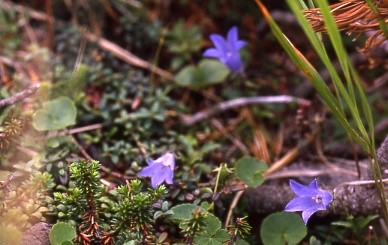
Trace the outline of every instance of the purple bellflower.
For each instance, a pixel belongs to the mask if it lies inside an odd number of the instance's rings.
[[[140,176],[151,177],[151,184],[153,188],[155,188],[163,182],[165,181],[166,183],[171,184],[173,183],[173,179],[175,164],[174,154],[169,152],[167,152],[156,160],[148,159],[147,158],[147,162],[148,166],[141,170],[139,174]]]
[[[302,217],[305,224],[307,224],[308,219],[310,218],[312,214],[320,210],[326,210],[327,206],[332,202],[333,198],[332,194],[329,192],[318,188],[317,181],[315,178],[307,187],[302,185],[296,181],[290,180],[290,186],[293,191],[298,197],[292,199],[286,206],[284,211],[289,212],[302,211]]]
[[[246,45],[246,41],[238,40],[238,32],[237,27],[233,26],[228,32],[226,39],[219,35],[215,34],[210,35],[210,38],[215,46],[215,48],[210,48],[206,50],[203,54],[204,57],[216,58],[220,60],[224,64],[232,71],[236,73],[238,72],[242,72],[243,68],[243,63],[240,55],[239,50]]]

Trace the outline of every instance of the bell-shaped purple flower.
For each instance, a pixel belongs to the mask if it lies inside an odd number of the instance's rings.
[[[147,158],[147,162],[148,166],[141,170],[139,173],[140,176],[151,177],[151,184],[153,188],[155,188],[159,185],[165,181],[166,183],[171,184],[173,183],[173,179],[175,164],[174,154],[169,152],[167,152],[156,160],[148,159]]]
[[[243,63],[240,55],[239,50],[246,45],[246,41],[238,40],[238,32],[237,27],[233,26],[228,32],[226,39],[219,35],[215,34],[210,35],[210,38],[215,46],[215,48],[210,48],[206,50],[203,54],[204,57],[216,58],[220,60],[224,64],[232,71],[236,73],[243,71]]]
[[[297,182],[290,179],[290,186],[293,191],[298,197],[292,199],[286,206],[284,211],[289,212],[302,211],[302,217],[305,224],[307,224],[308,219],[310,218],[312,214],[320,210],[326,210],[327,206],[332,202],[333,198],[332,194],[329,192],[318,188],[317,181],[315,178],[308,186],[304,186]]]

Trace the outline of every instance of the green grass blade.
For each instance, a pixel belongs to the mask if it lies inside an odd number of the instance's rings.
[[[347,104],[351,112],[352,117],[355,122],[356,126],[366,140],[369,141],[369,135],[365,128],[360,112],[361,113],[362,111],[368,125],[373,124],[373,119],[369,116],[370,112],[369,104],[366,100],[364,92],[361,86],[360,80],[357,73],[352,64],[346,52],[346,50],[342,42],[341,36],[329,7],[327,0],[319,0],[317,3],[321,10],[325,25],[327,29],[332,45],[334,48],[347,82],[347,92],[351,99]],[[363,110],[359,110],[359,104],[357,101],[355,93],[356,90],[352,84],[356,84],[357,88],[358,96],[361,97],[360,102]],[[339,84],[334,84],[337,86]]]
[[[351,80],[349,69],[348,65],[350,64],[349,62],[348,55],[347,55],[345,47],[343,45],[341,36],[336,24],[333,16],[331,13],[327,0],[318,0],[316,2],[321,11],[322,17],[326,27],[328,35],[331,41],[333,47],[337,56],[338,60],[340,64],[345,77],[347,81]]]
[[[360,118],[357,107],[355,96],[352,90],[349,95],[347,88],[344,85],[336,70],[335,69],[322,44],[319,40],[314,31],[307,20],[303,14],[301,10],[301,6],[295,1],[291,0],[286,0],[305,33],[310,42],[315,50],[327,69],[332,79],[337,91],[337,95],[338,99],[337,102],[339,106],[344,101],[348,108],[352,118],[354,119],[356,125],[357,131],[351,126],[353,132],[356,133],[349,132],[352,138],[354,138],[361,146],[363,148],[368,147],[364,139],[362,139],[365,135],[365,129]],[[344,109],[340,106],[341,112],[341,117],[346,118],[346,114]],[[342,44],[341,38],[335,42]],[[343,60],[348,60],[347,56],[345,53]],[[333,114],[338,117],[340,116],[336,114],[336,111],[333,111]],[[346,69],[349,69],[349,64],[347,64]],[[347,131],[348,131],[347,126],[343,125]],[[318,90],[319,94],[321,92]],[[348,122],[345,124],[349,124]]]
[[[256,0],[257,3],[269,25],[274,35],[290,57],[295,63],[304,73],[311,81],[313,86],[318,92],[321,97],[325,102],[340,123],[345,129],[360,145],[363,149],[365,147],[365,143],[359,132],[354,129],[349,123],[343,110],[340,106],[340,101],[334,96],[325,82],[319,74],[314,68],[307,60],[292,44],[284,35],[279,27],[272,18],[263,4],[258,0]],[[317,37],[313,35],[315,38]]]

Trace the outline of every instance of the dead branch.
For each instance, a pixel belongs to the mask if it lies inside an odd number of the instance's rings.
[[[22,100],[36,92],[37,89],[39,88],[40,84],[33,84],[26,89],[8,98],[0,100],[0,107],[1,107],[14,104],[15,103]]]
[[[122,60],[131,65],[145,69],[155,73],[164,78],[170,80],[174,77],[172,74],[146,61],[141,59],[128,51],[122,48],[114,43],[107,40],[101,37],[97,37],[97,36],[87,31],[83,31],[82,34],[88,41],[97,43],[100,48],[111,53],[116,57]]]
[[[278,211],[283,211],[285,206],[291,199],[295,197],[289,185],[288,180],[293,179],[306,184],[316,177],[323,189],[332,190],[336,200],[330,206],[327,211],[318,212],[315,216],[320,217],[328,215],[333,216],[345,216],[345,208],[351,215],[369,215],[378,214],[380,207],[379,200],[375,186],[375,181],[372,177],[368,161],[360,161],[361,179],[358,178],[354,161],[343,159],[331,158],[329,163],[322,164],[310,162],[295,162],[291,165],[285,167],[279,171],[268,176],[264,184],[256,188],[249,188],[245,190],[243,196],[247,203],[247,212],[258,217],[262,217],[270,213]],[[388,136],[378,150],[378,157],[383,173],[383,183],[388,182]],[[227,196],[223,196],[221,201],[227,198]],[[229,196],[229,201],[233,198]]]
[[[251,104],[264,104],[287,103],[296,103],[309,106],[311,102],[305,99],[295,97],[286,95],[281,95],[277,96],[260,96],[239,98],[228,101],[223,102],[211,108],[198,112],[193,115],[182,115],[182,121],[184,125],[188,126],[192,125],[209,117],[216,113],[228,110],[234,108],[244,106]]]

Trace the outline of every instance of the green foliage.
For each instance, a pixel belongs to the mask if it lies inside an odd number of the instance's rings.
[[[53,211],[62,222],[56,224],[50,234],[51,244],[71,244],[74,237],[76,242],[87,244],[162,244],[179,242],[197,244],[246,244],[240,239],[250,235],[250,226],[243,217],[224,230],[219,219],[209,212],[216,203],[199,205],[203,199],[212,197],[213,167],[224,156],[234,158],[234,148],[226,150],[229,145],[212,155],[221,145],[211,140],[220,138],[212,126],[201,129],[202,125],[181,130],[178,120],[183,111],[174,95],[190,105],[199,97],[207,100],[199,107],[189,108],[190,112],[201,110],[211,102],[261,93],[272,93],[277,84],[267,90],[253,80],[271,84],[271,79],[254,77],[268,72],[248,70],[248,79],[241,84],[240,77],[232,76],[223,64],[215,60],[198,60],[203,42],[201,26],[192,25],[194,19],[205,14],[215,16],[214,20],[205,18],[204,27],[208,30],[223,29],[233,22],[246,30],[253,29],[255,18],[247,15],[252,3],[240,1],[171,1],[167,4],[162,1],[99,1],[87,0],[81,4],[77,1],[69,1],[61,12],[60,21],[55,21],[55,51],[61,63],[57,66],[49,49],[33,45],[13,55],[17,48],[24,46],[33,35],[19,35],[23,29],[33,32],[42,27],[38,20],[31,25],[27,16],[17,17],[16,11],[0,9],[0,38],[5,54],[3,71],[15,70],[15,83],[25,84],[18,71],[34,73],[43,81],[37,93],[24,102],[35,111],[32,122],[35,129],[28,140],[20,140],[22,148],[38,152],[26,163],[9,162],[9,166],[27,171],[44,169],[53,173],[55,181],[63,184],[57,186]],[[331,66],[327,67],[338,93],[332,97],[329,86],[322,85],[318,74],[297,52],[293,54],[303,72],[307,73],[331,109],[340,114],[339,120],[365,149],[373,144],[372,120],[362,91],[357,83],[357,77],[347,58],[327,8],[323,11],[329,32],[335,32],[331,40],[344,73],[335,75]],[[6,185],[0,191],[0,244],[18,244],[23,230],[44,217],[47,203],[51,202],[47,192],[54,185],[46,172],[40,181],[28,181],[27,186],[15,184],[16,188]],[[77,28],[66,24],[70,13],[73,22],[105,37],[148,61],[160,59],[161,66],[177,72],[174,81],[164,81],[156,76],[146,74],[119,60],[108,51],[104,51],[94,43],[85,41]],[[118,183],[135,175],[145,158],[163,153],[167,150],[175,150],[179,160],[174,183],[166,200],[160,200],[168,193],[164,185],[154,189],[146,189],[139,180],[128,180],[125,186],[113,187]],[[279,244],[300,242],[306,229],[292,214],[273,214],[263,222],[262,231],[264,244]],[[98,161],[79,160],[69,166],[69,158],[75,159],[77,151],[69,136],[57,137],[36,131],[60,130],[75,124],[77,115],[77,126],[85,126],[98,123],[103,128],[76,135],[75,139],[95,158],[101,160],[107,168],[112,162],[119,177],[106,171],[101,179]],[[235,175],[248,186],[257,187],[263,183],[266,165],[257,159],[244,157],[235,164]],[[0,115],[0,149],[8,149],[19,144],[18,136],[24,131],[16,122]],[[344,228],[360,235],[362,230],[373,218],[356,217],[336,224],[335,242],[340,243],[346,239]],[[223,134],[245,130],[247,123],[235,124],[228,116],[224,129],[216,129]],[[191,11],[189,20],[178,20],[186,11],[167,16],[168,10],[156,8],[168,6],[180,10],[184,3]],[[0,87],[0,97],[8,97],[21,88],[12,84],[13,88]],[[221,165],[216,183],[223,183],[229,170],[226,165]],[[253,116],[273,113],[270,106],[265,110],[253,108]],[[73,72],[76,57],[86,63]],[[171,32],[161,37],[162,26],[171,26]],[[177,201],[191,201],[198,204],[186,204],[175,206]],[[325,64],[333,61],[318,51]],[[252,148],[243,133],[241,143]],[[282,79],[284,74],[278,70],[270,70]],[[171,221],[181,229],[180,235],[171,225]],[[365,119],[369,125],[365,130],[360,124]],[[250,64],[255,68],[263,63],[255,61]],[[320,40],[313,37],[315,45],[321,45]],[[215,85],[215,90],[200,91]],[[271,59],[279,60],[283,58],[271,55]],[[240,113],[239,119],[251,113]],[[111,182],[106,189],[101,183]],[[54,7],[64,1],[54,1]],[[256,40],[254,35],[249,35],[249,40]],[[255,119],[249,126],[258,125]],[[370,133],[370,139],[361,138]],[[222,18],[222,25],[215,23]],[[186,242],[179,241],[184,235]],[[215,97],[206,97],[214,92]],[[230,111],[232,116],[239,111]],[[268,54],[264,50],[259,56]],[[170,90],[178,86],[177,92]],[[95,16],[102,18],[95,22]],[[222,83],[228,79],[228,86]],[[260,125],[266,122],[260,118]],[[344,86],[336,83],[344,81]],[[282,91],[289,92],[285,86]],[[40,40],[40,31],[36,37]],[[29,63],[25,68],[23,62]]]
[[[169,207],[169,205],[167,201],[164,201],[162,204],[161,210],[156,211],[154,214],[154,220],[156,220],[162,217],[166,217],[173,214],[173,211],[168,209]]]
[[[99,163],[96,161],[88,161],[80,160],[70,164],[70,177],[71,181],[70,186],[66,192],[67,193],[54,192],[54,199],[58,204],[55,209],[59,219],[65,221],[70,221],[71,224],[83,222],[83,215],[88,212],[92,212],[98,208],[100,203],[99,198],[101,196],[103,189],[99,181]]]
[[[227,77],[230,73],[229,69],[227,67],[217,60],[205,59],[200,62],[197,66],[191,65],[185,67],[176,75],[174,80],[177,85],[187,87],[191,89],[199,89],[207,87],[216,84],[224,82]]]
[[[246,216],[242,218],[236,218],[235,224],[229,225],[227,228],[228,232],[232,235],[232,240],[236,240],[238,237],[241,238],[245,238],[249,236],[250,234],[251,228],[252,228],[246,220],[247,216]]]
[[[310,231],[317,237],[314,237],[312,245],[327,244],[337,244],[342,242],[347,239],[347,230],[341,227],[337,226],[317,225],[319,226],[314,227],[314,230]]]
[[[332,226],[336,226],[348,228],[359,241],[362,242],[362,236],[364,231],[368,224],[379,217],[378,215],[372,215],[364,217],[362,216],[355,217],[351,216],[345,221],[340,221],[332,222]]]
[[[62,96],[64,97],[59,97],[50,101],[43,103],[42,109],[37,110],[34,114],[32,123],[35,128],[40,131],[59,130],[75,124],[76,114],[77,110],[73,101],[70,98]]]
[[[200,143],[196,137],[192,135],[186,135],[180,134],[178,137],[178,141],[182,146],[183,147],[182,151],[182,155],[178,156],[182,159],[182,163],[183,162],[190,166],[203,163],[203,162],[205,155],[221,147],[221,145],[216,143],[212,141],[209,141],[202,145]]]
[[[68,224],[63,222],[59,222],[54,225],[50,231],[49,236],[50,241],[51,245],[62,245],[66,242],[73,245],[72,241],[76,236],[76,231],[73,227]]]
[[[69,162],[73,155],[76,151],[75,146],[70,136],[60,136],[58,137],[54,137],[47,139],[45,146],[45,153],[41,160],[44,166],[46,171],[50,173],[53,177],[55,183],[63,184],[67,184],[69,181]]]
[[[195,235],[200,233],[203,232],[206,225],[207,214],[206,212],[202,212],[202,210],[199,206],[198,208],[190,212],[191,217],[187,219],[185,219],[179,223],[179,227],[181,230],[181,232],[188,242],[190,244],[191,244]]]
[[[117,187],[116,189],[109,191],[105,190],[100,183],[99,164],[97,161],[90,161],[80,160],[70,165],[70,186],[65,193],[54,192],[56,204],[52,211],[57,214],[59,219],[68,223],[77,228],[78,234],[76,241],[81,242],[86,241],[85,237],[96,242],[116,242],[120,244],[132,240],[139,242],[154,240],[153,228],[154,212],[152,205],[166,194],[166,190],[163,185],[159,186],[155,189],[144,190],[142,183],[138,180],[132,180],[126,185]]]
[[[124,2],[116,1],[115,4],[121,4],[120,8],[125,11],[123,16],[120,17],[120,28],[122,32],[123,38],[127,46],[133,47],[133,49],[141,55],[140,50],[144,54],[145,52],[150,50],[155,51],[154,47],[156,46],[158,41],[160,37],[161,29],[161,22],[157,19],[152,19],[146,14],[147,12],[146,6],[142,6],[138,8],[132,7]]]
[[[142,184],[140,180],[132,180],[127,186],[121,186],[117,188],[117,205],[115,208],[116,212],[112,218],[112,224],[115,228],[114,233],[127,229],[132,232],[131,239],[139,241],[145,241],[151,239],[153,234],[153,215],[152,204],[163,197],[167,192],[163,184],[152,191],[144,191],[142,188]]]
[[[267,169],[268,168],[266,164],[262,161],[252,157],[246,156],[243,157],[236,162],[235,169],[235,173],[237,177],[249,187],[257,187],[261,185],[264,181],[264,177],[263,175],[264,173]]]
[[[216,245],[220,245],[225,244],[225,242],[230,240],[230,236],[225,229],[221,229],[221,224],[219,220],[219,219],[212,215],[209,215],[205,221],[205,232],[203,233],[197,234],[194,238],[194,243],[197,244]]]
[[[292,213],[287,213],[283,212],[281,213],[275,213],[271,214],[263,220],[261,227],[261,232],[260,232],[262,240],[265,245],[274,245],[295,244],[299,243],[307,234],[307,229],[299,215]]]
[[[16,11],[12,10],[6,10],[2,8],[0,8],[0,42],[2,43],[3,47],[3,52],[8,55],[13,55],[12,52],[20,45],[21,39],[20,35],[19,34],[19,27],[17,21],[17,15]]]
[[[55,98],[62,96],[67,96],[75,101],[79,100],[80,95],[83,94],[85,89],[88,82],[89,68],[86,64],[80,64],[77,70],[74,71],[74,73],[68,74],[64,73],[62,79],[53,84],[51,96]]]
[[[201,244],[224,244],[224,242],[230,239],[230,236],[225,229],[221,229],[221,222],[216,217],[199,206],[192,204],[182,204],[174,207],[170,210],[174,213],[168,218],[171,220],[178,223],[180,228],[187,239],[188,243]]]
[[[334,23],[333,18],[329,10],[327,1],[317,1],[322,10],[323,17],[327,26],[330,40],[341,66],[345,79],[347,87],[344,85],[339,73],[335,69],[332,63],[332,59],[328,55],[322,43],[319,35],[315,34],[301,10],[303,6],[297,1],[287,1],[289,5],[299,22],[307,37],[330,74],[336,89],[335,93],[331,92],[329,87],[316,70],[308,61],[289,41],[284,35],[280,29],[270,16],[265,16],[275,36],[288,54],[298,66],[310,79],[314,87],[320,95],[335,116],[344,128],[354,140],[358,142],[363,149],[369,154],[373,152],[372,146],[374,147],[373,131],[367,132],[369,130],[373,130],[372,120],[369,105],[366,101],[364,92],[360,84],[360,80],[348,57],[344,48],[342,42],[338,29]],[[350,111],[348,116],[342,104],[346,104]],[[368,126],[363,125],[363,118]],[[353,119],[355,126],[350,123]]]
[[[191,217],[191,213],[198,208],[201,208],[197,205],[193,204],[180,204],[182,205],[178,205],[170,209],[174,213],[168,218],[176,222],[181,222],[184,220],[190,219]]]
[[[92,75],[91,80],[96,84],[89,89],[97,94],[97,103],[92,107],[89,105],[85,105],[84,110],[80,112],[81,123],[87,125],[92,123],[101,122],[104,126],[104,130],[98,130],[82,134],[81,137],[86,144],[98,147],[101,152],[98,157],[105,157],[107,161],[117,165],[124,163],[139,163],[144,160],[143,153],[162,155],[166,150],[173,150],[176,148],[176,134],[175,130],[164,126],[168,122],[173,123],[169,117],[166,111],[181,111],[176,103],[168,96],[169,88],[156,88],[151,84],[150,80],[137,70],[131,69],[119,73],[115,73],[110,70],[104,70]]]
[[[172,69],[176,70],[180,68],[184,63],[191,60],[191,55],[199,51],[201,47],[201,43],[202,35],[200,27],[195,25],[187,27],[183,20],[179,20],[181,21],[176,22],[172,28],[172,29],[168,34],[166,40],[166,44],[168,51],[174,54],[174,57],[171,63]]]

